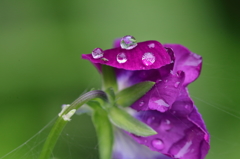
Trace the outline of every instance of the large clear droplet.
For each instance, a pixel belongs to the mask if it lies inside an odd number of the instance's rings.
[[[98,59],[103,57],[104,53],[102,49],[100,48],[95,48],[92,52],[92,56],[94,59]]]
[[[144,55],[142,57],[142,61],[144,64],[144,65],[148,66],[152,65],[155,61],[155,55],[154,57],[153,53],[147,52],[148,53],[144,53]]]
[[[125,63],[127,61],[126,54],[124,53],[119,53],[117,56],[117,61],[120,63]]]
[[[162,150],[164,148],[164,144],[162,140],[160,139],[155,139],[152,141],[152,145],[155,149],[160,150]]]
[[[130,50],[131,49],[135,48],[137,45],[136,39],[132,36],[130,35],[126,35],[128,36],[124,36],[121,40],[120,45],[122,49]]]

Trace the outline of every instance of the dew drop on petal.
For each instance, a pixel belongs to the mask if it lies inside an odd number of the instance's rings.
[[[164,148],[164,144],[162,140],[160,139],[154,139],[152,142],[152,146],[157,150],[162,150]]]
[[[130,50],[131,49],[135,48],[137,45],[136,39],[132,36],[130,35],[126,35],[128,36],[124,36],[121,40],[120,45],[122,49]]]
[[[144,103],[142,100],[139,104],[140,108],[141,107],[145,104]]]
[[[127,60],[126,54],[122,52],[123,53],[119,53],[117,56],[117,59],[118,63],[125,63]]]
[[[156,46],[154,45],[156,44],[152,43],[147,46],[150,48],[154,48]]]
[[[102,49],[100,48],[95,48],[92,52],[92,56],[94,59],[98,59],[103,57],[104,53]]]
[[[144,64],[144,65],[148,66],[152,65],[155,61],[155,55],[154,57],[153,53],[147,52],[148,53],[144,53],[144,55],[142,57],[142,61]]]
[[[149,117],[147,120],[147,124],[149,124],[149,125],[153,123],[155,119],[155,117]]]
[[[172,127],[171,121],[167,119],[165,119],[161,121],[160,128],[165,131],[169,131]]]
[[[173,85],[177,88],[179,86],[180,82],[177,82]]]

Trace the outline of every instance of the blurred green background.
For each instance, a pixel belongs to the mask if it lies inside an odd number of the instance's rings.
[[[89,62],[80,59],[80,55],[84,53],[90,53],[94,48],[99,47],[106,49],[111,47],[113,39],[129,34],[135,36],[138,41],[157,40],[163,43],[180,43],[202,56],[204,60],[202,73],[199,79],[190,86],[190,92],[206,123],[211,135],[211,149],[206,159],[234,159],[240,157],[240,110],[239,103],[240,85],[239,56],[240,36],[239,5],[233,0],[205,0],[201,1],[183,0],[162,1],[158,0],[136,0],[131,1],[127,0],[115,1],[106,0],[98,1],[89,1],[73,0],[69,1],[59,0],[50,1],[44,0],[39,1],[21,0],[0,0],[0,134],[0,158],[18,146],[22,144],[32,136],[39,132],[35,138],[3,159],[36,158],[46,137],[50,127],[41,132],[38,131],[52,120],[60,111],[60,105],[70,103],[86,90],[93,87],[100,88],[100,75]],[[64,131],[52,156],[59,159],[98,159],[97,140],[90,118],[86,115],[74,117]]]

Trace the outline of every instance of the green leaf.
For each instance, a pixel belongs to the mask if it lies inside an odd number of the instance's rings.
[[[143,82],[136,84],[121,91],[116,95],[116,101],[117,105],[123,106],[124,107],[128,107],[130,106],[137,100],[145,94],[152,88],[155,83],[153,82],[145,81],[147,82]]]
[[[107,111],[109,111],[108,114],[109,118],[113,124],[120,128],[121,128],[131,133],[135,134],[139,136],[150,136],[158,133],[155,131],[150,127],[144,123],[136,119],[129,114],[125,111],[117,107],[112,107]]]
[[[96,102],[89,102],[87,103],[93,110],[92,120],[95,127],[98,138],[99,148],[100,159],[111,159],[112,157],[113,139],[114,141],[113,130],[112,125],[108,118],[107,113],[104,109],[102,109],[100,105]]]
[[[101,67],[102,71],[103,83],[103,89],[105,90],[109,88],[113,88],[114,91],[117,92],[118,88],[116,77],[115,71],[113,67],[105,65],[102,65]]]

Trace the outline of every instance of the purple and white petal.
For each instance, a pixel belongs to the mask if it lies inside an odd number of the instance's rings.
[[[115,137],[114,140],[115,140],[113,150],[113,159],[172,159],[160,153],[153,151],[152,151],[147,147],[143,145],[140,145],[133,139],[122,130],[121,130],[117,128],[115,129],[114,130]]]
[[[172,105],[171,109],[163,113],[157,110],[140,111],[138,115],[137,114],[138,119],[142,121],[147,124],[155,130],[158,134],[152,136],[146,137],[141,137],[134,135],[130,135],[139,143],[148,146],[151,150],[159,152],[165,154],[174,158],[185,159],[203,159],[206,155],[210,147],[209,144],[209,134],[206,129],[205,125],[201,117],[188,94],[187,89],[183,87],[180,87],[179,95],[176,99]],[[159,98],[163,98],[160,95]]]
[[[153,88],[149,91],[142,97],[134,103],[131,107],[136,110],[138,111],[143,110],[157,110],[160,112],[166,112],[166,111],[171,109],[172,106],[176,99],[179,95],[180,90],[185,77],[184,72],[178,72],[176,75],[169,73],[168,76],[162,78],[161,80],[157,81]],[[145,103],[143,104],[138,104],[140,103]]]

